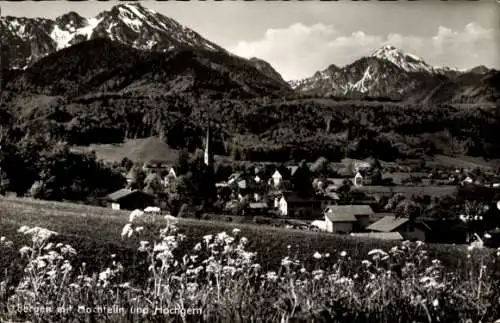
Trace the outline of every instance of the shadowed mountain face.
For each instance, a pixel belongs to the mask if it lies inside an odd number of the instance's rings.
[[[347,97],[382,97],[413,102],[440,103],[464,103],[495,102],[500,96],[500,86],[497,81],[499,72],[481,66],[465,71],[461,71],[447,67],[433,67],[417,56],[406,53],[392,46],[386,45],[376,50],[371,54],[343,67],[332,65],[322,71],[318,71],[310,78],[289,82],[295,90],[304,93],[322,96]]]
[[[221,47],[207,40],[194,31],[180,24],[174,20],[146,8],[139,3],[128,3],[115,6],[110,11],[104,11],[92,18],[85,18],[74,12],[70,12],[59,17],[54,20],[37,18],[5,17],[0,18],[1,38],[7,48],[12,68],[25,68],[43,57],[56,51],[84,41],[96,38],[107,38],[140,50],[166,51],[185,48],[209,50],[219,52],[226,52]]]
[[[97,92],[119,92],[140,95],[148,95],[155,91],[165,94],[176,94],[190,92],[209,95],[216,94],[225,95],[229,93],[249,97],[291,93],[288,83],[276,79],[261,72],[252,62],[224,52],[199,49],[182,49],[163,53],[137,50],[121,43],[102,38],[87,41],[59,51],[40,60],[24,71],[20,71],[8,80],[7,88],[17,92],[26,92],[50,95],[75,96]]]

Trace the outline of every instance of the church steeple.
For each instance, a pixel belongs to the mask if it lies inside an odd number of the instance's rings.
[[[213,155],[211,151],[210,150],[210,122],[208,122],[207,130],[206,135],[205,145],[204,158],[204,162],[207,166],[211,166],[213,163]]]

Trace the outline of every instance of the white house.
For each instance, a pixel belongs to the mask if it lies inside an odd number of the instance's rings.
[[[296,218],[303,218],[316,219],[321,216],[321,209],[322,201],[314,199],[306,198],[296,195],[292,192],[284,192],[277,202],[277,207],[280,215],[285,217]]]
[[[469,176],[468,176],[461,182],[463,186],[464,185],[467,184],[471,184],[475,181]]]
[[[358,171],[355,176],[354,179],[354,186],[358,187],[363,186],[363,177],[359,171]]]
[[[328,205],[325,209],[324,213],[327,231],[337,233],[350,233],[354,231],[359,227],[362,227],[364,223],[368,222],[368,217],[374,213],[370,206],[366,205]]]
[[[169,185],[171,182],[177,178],[177,175],[174,168],[172,167],[171,167],[167,175],[164,177],[163,182],[163,183],[165,187]]]
[[[273,173],[272,177],[272,185],[275,187],[279,186],[282,181],[283,177],[281,173],[277,170]]]

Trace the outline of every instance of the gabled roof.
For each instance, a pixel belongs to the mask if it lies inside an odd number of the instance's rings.
[[[325,209],[325,215],[330,221],[335,222],[356,222],[357,220],[356,216],[363,215],[370,215],[374,213],[371,207],[367,205],[328,205]]]
[[[328,199],[336,200],[340,200],[340,198],[337,193],[333,192],[328,192],[324,194],[324,196],[330,198]]]
[[[298,166],[288,166],[287,168],[289,169],[290,173],[291,177],[292,176],[296,173],[299,168]]]
[[[268,204],[264,202],[256,202],[252,203],[249,203],[248,207],[252,209],[263,209],[268,208]]]
[[[357,218],[352,214],[348,213],[338,213],[338,214],[331,212],[326,212],[325,214],[326,218],[332,222],[336,223],[337,222],[357,222]]]
[[[410,219],[401,217],[397,218],[394,216],[385,216],[385,217],[367,227],[366,229],[371,231],[386,232],[390,232],[396,229],[409,221],[409,220]]]
[[[305,205],[309,205],[320,204],[323,202],[321,201],[313,198],[303,197],[295,193],[295,192],[286,191],[281,194],[283,198],[284,198],[288,205],[296,204]]]
[[[369,238],[385,240],[403,240],[403,239],[402,235],[398,232],[369,232],[365,233],[351,233],[350,235],[354,237]]]
[[[161,176],[159,174],[155,173],[151,173],[149,174],[148,174],[144,180],[144,183],[149,183],[155,180],[160,181],[161,181]]]
[[[240,189],[244,189],[248,187],[247,186],[246,180],[243,179],[243,180],[238,181],[237,184]]]
[[[146,193],[139,190],[132,190],[127,188],[123,188],[110,194],[106,196],[106,198],[112,201],[117,201],[125,197],[130,195],[139,193],[145,195],[151,196],[151,195]]]
[[[235,179],[235,180],[241,177],[242,175],[242,173],[238,172],[234,173],[232,173],[229,177],[229,179]]]
[[[343,213],[347,213],[355,215],[370,215],[375,213],[369,205],[327,205],[325,211],[326,212]]]
[[[326,182],[331,183],[331,185],[333,185],[338,188],[339,187],[343,185],[344,180],[346,180],[346,178],[328,178],[327,177]],[[348,178],[347,180],[349,180]]]

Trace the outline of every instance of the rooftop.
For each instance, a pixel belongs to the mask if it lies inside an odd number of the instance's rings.
[[[386,232],[390,232],[396,229],[402,225],[408,222],[410,220],[407,218],[403,218],[401,217],[397,218],[393,215],[388,215],[367,227],[366,229],[371,231]]]
[[[328,205],[325,209],[325,215],[330,221],[335,222],[356,222],[357,220],[356,216],[363,215],[370,215],[374,213],[371,207],[367,205]]]

